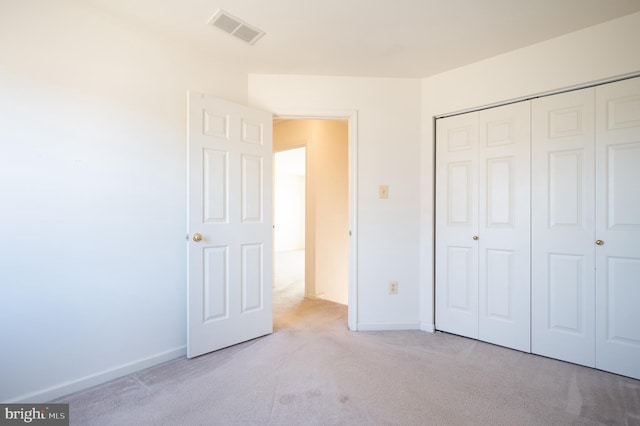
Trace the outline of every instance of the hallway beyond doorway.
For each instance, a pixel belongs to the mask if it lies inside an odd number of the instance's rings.
[[[291,250],[289,251],[278,251],[274,252],[274,290],[280,292],[285,293],[294,297],[304,297],[304,289],[305,267],[304,259],[305,255],[305,250]]]

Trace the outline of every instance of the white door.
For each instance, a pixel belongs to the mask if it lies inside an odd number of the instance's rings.
[[[439,119],[436,126],[436,156],[437,160],[436,173],[436,268],[435,272],[436,286],[436,329],[478,339],[478,113],[474,112],[457,116]]]
[[[640,78],[600,86],[596,90],[596,230],[595,237],[602,245],[595,245],[596,259],[596,367],[640,379],[640,158]]]
[[[532,352],[542,355],[589,366],[595,366],[594,265],[594,89],[590,88],[532,100],[532,264]]]
[[[189,96],[188,111],[188,319],[187,354],[189,358],[268,334],[272,332],[272,194],[272,114],[191,92]]]
[[[530,351],[530,109],[528,101],[442,119],[437,121],[436,220],[436,329],[454,333],[525,351]]]
[[[479,339],[485,341],[527,352],[530,352],[530,102],[520,102],[513,104],[484,110],[479,112],[479,234]]]

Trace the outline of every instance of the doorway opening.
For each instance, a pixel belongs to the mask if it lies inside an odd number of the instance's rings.
[[[349,305],[350,255],[350,195],[349,119],[308,119],[274,119],[273,136],[274,162],[274,291],[282,304],[292,304],[303,299],[322,299],[346,305]]]

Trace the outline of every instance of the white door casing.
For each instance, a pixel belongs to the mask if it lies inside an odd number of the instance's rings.
[[[478,237],[478,112],[466,114],[439,119],[436,128],[436,155],[437,159],[436,174],[436,240],[435,244],[436,262],[435,274],[436,284],[436,329],[478,339],[478,240],[473,238]]]
[[[532,256],[532,352],[538,354],[589,366],[595,366],[594,267],[594,88],[580,90],[532,100]]]
[[[640,379],[640,310],[637,305],[640,300],[640,192],[638,188],[640,181],[640,78],[636,78],[596,87],[596,211],[595,238],[601,241],[602,245],[590,243],[596,253],[596,368]]]
[[[187,353],[189,358],[272,333],[272,250],[272,114],[193,92],[188,95],[188,290]],[[201,241],[196,241],[196,234],[201,235]]]
[[[530,102],[520,102],[512,104],[479,111],[479,223],[479,339],[485,341],[527,352],[530,351],[530,131]]]

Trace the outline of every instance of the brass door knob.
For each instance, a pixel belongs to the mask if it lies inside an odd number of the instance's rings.
[[[194,233],[192,238],[194,242],[198,242],[202,241],[202,235],[199,233]]]
[[[473,240],[477,240],[480,238],[478,236],[474,235],[473,238]]]
[[[604,241],[602,240],[596,240],[596,242],[595,243],[600,246],[604,245]]]

